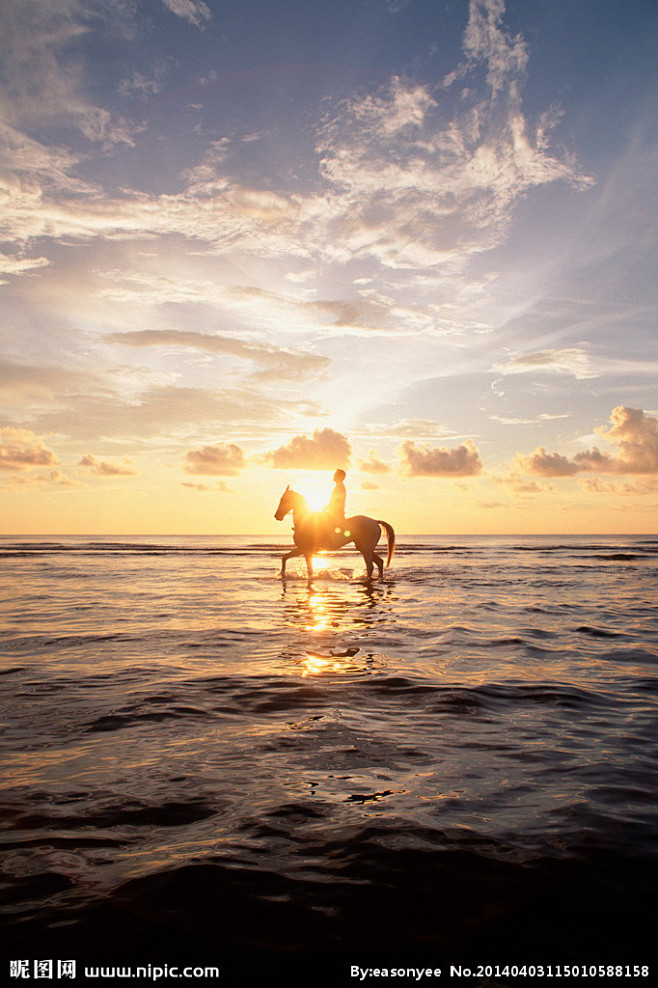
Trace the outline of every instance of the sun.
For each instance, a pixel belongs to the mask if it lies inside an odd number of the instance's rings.
[[[298,490],[305,498],[310,509],[314,511],[322,511],[328,504],[331,492],[331,485],[324,476],[322,478],[305,476],[300,478],[298,484]]]

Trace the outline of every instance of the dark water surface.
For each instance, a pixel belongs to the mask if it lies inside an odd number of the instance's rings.
[[[357,984],[351,965],[442,967],[441,984],[517,985],[521,980],[494,970],[469,979],[448,977],[449,964],[552,965],[642,965],[652,962],[657,878],[658,539],[626,537],[404,538],[384,583],[365,584],[356,554],[335,554],[310,586],[300,571],[284,584],[276,577],[281,546],[256,538],[1,538],[0,573],[4,788],[2,798],[4,970],[9,959],[77,958],[80,985],[82,963],[219,964],[219,983]],[[594,983],[597,978],[543,976],[527,983]],[[623,973],[625,984],[651,984],[651,978]]]

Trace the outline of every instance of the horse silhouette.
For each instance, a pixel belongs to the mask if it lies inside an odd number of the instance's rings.
[[[288,486],[282,496],[274,517],[281,522],[289,512],[293,512],[293,540],[296,547],[282,557],[281,577],[285,576],[286,564],[289,559],[303,555],[306,561],[309,580],[313,575],[312,562],[314,553],[324,550],[335,550],[352,542],[364,558],[368,580],[372,578],[373,562],[377,565],[380,578],[383,578],[384,561],[375,551],[383,527],[387,536],[387,557],[385,565],[389,567],[396,545],[395,532],[389,523],[362,515],[358,515],[345,519],[337,519],[328,513],[312,511],[303,496]]]

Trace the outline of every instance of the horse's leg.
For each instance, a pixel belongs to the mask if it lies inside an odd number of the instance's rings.
[[[373,550],[369,548],[365,548],[360,550],[363,555],[366,566],[367,579],[370,580],[372,579],[373,564]]]
[[[296,557],[302,554],[302,552],[299,548],[295,548],[282,557],[281,577],[285,577],[286,564],[289,559]]]
[[[313,553],[304,553],[307,567],[308,575],[308,580],[312,579],[313,575]]]
[[[383,574],[384,562],[382,557],[375,553],[373,553],[373,559],[377,566],[379,571],[379,578],[383,580]]]

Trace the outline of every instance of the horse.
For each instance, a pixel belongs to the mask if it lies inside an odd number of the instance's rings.
[[[387,536],[387,550],[386,569],[390,565],[396,545],[395,532],[389,523],[362,515],[358,515],[340,521],[325,513],[311,511],[304,497],[288,486],[282,496],[274,516],[277,521],[282,521],[289,512],[293,512],[293,540],[296,547],[282,557],[281,578],[285,577],[286,563],[290,559],[301,555],[305,557],[309,580],[313,577],[312,561],[314,553],[323,550],[335,550],[352,542],[364,558],[368,580],[372,579],[373,561],[378,566],[379,577],[383,579],[384,561],[375,551],[383,527]]]

